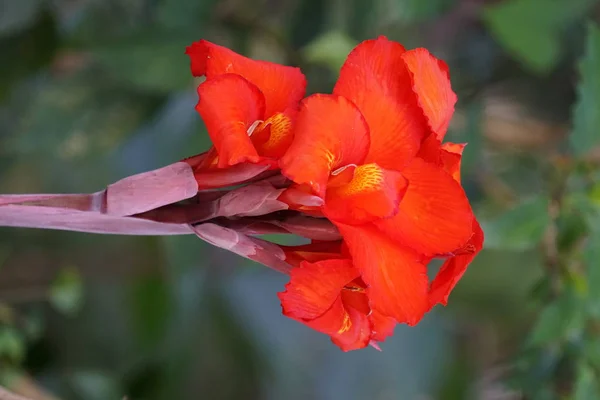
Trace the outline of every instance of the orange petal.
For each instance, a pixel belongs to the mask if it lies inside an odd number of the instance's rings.
[[[341,291],[344,286],[359,276],[358,272],[352,265],[350,260],[337,259],[320,261],[315,263],[302,262],[300,267],[291,269],[290,282],[285,286],[286,290],[278,294],[282,304],[284,314],[289,317],[310,320],[318,317],[330,308],[339,296]]]
[[[415,158],[408,167],[404,169],[402,173],[409,183],[405,194],[399,206],[399,211],[394,217],[376,222],[377,227],[394,240],[427,256],[431,255],[448,253],[464,245],[469,239],[472,234],[472,226],[473,214],[468,200],[461,186],[447,173],[440,168],[426,162],[419,158]]]
[[[283,156],[293,141],[293,129],[292,131],[293,122],[297,113],[296,109],[289,109],[284,112],[276,113],[260,124],[252,134],[251,139],[260,155],[265,157],[278,158]]]
[[[324,213],[329,219],[347,223],[358,224],[392,216],[398,211],[398,206],[407,186],[407,182],[399,172],[383,169],[376,164],[366,164],[356,167],[351,167],[346,169],[353,172],[350,182],[341,182],[337,185],[337,177],[333,177],[329,182],[326,194]]]
[[[262,118],[264,111],[264,97],[258,88],[239,75],[231,74],[224,74],[205,81],[198,86],[199,101],[196,108],[204,121],[209,135],[219,155],[218,166],[222,168],[244,162],[257,162],[259,157],[248,135],[248,130],[254,122]]]
[[[468,266],[483,247],[484,234],[476,219],[473,219],[472,227],[473,231],[473,235],[467,244],[473,247],[473,251],[469,254],[463,254],[452,257],[445,261],[432,283],[429,293],[430,308],[439,303],[445,305],[447,304],[448,298],[451,292],[466,270]]]
[[[405,51],[403,46],[382,36],[375,40],[369,40],[361,43],[350,53],[340,72],[340,76],[332,93],[347,97],[358,107],[368,123],[371,139],[371,146],[365,162],[374,162],[387,169],[397,169],[402,167],[417,153],[420,144],[427,134],[429,128],[412,89],[411,75],[402,57]]]
[[[396,321],[413,325],[419,322],[427,309],[427,299],[428,279],[426,273],[426,266],[419,261],[420,256],[409,249],[395,243],[371,225],[354,226],[341,224],[337,224],[340,231],[348,247],[354,263],[361,272],[361,277],[367,285],[366,292],[370,302],[371,309],[379,312],[386,316],[393,317]]]
[[[452,91],[447,64],[431,55],[428,50],[421,48],[406,51],[402,56],[403,59],[411,73],[413,90],[417,94],[418,102],[424,113],[432,130],[436,133],[438,139],[442,140],[445,135],[454,111],[454,106],[457,100],[456,94]]]
[[[442,145],[440,154],[443,166],[445,171],[449,173],[459,184],[461,180],[460,175],[460,171],[462,155],[464,149],[467,144],[458,144],[447,142]]]
[[[351,164],[361,164],[369,148],[369,134],[367,125],[360,112],[350,101],[340,96],[316,94],[304,99],[297,117],[292,145],[280,161],[280,166],[284,175],[299,184],[309,184],[317,195],[323,196],[330,173],[337,168]]]
[[[222,74],[231,73],[241,75],[258,87],[265,97],[266,104],[265,115],[268,117],[278,112],[282,112],[289,107],[294,106],[304,97],[306,84],[306,80],[299,68],[285,66],[270,62],[253,60],[238,54],[224,47],[202,40],[186,47],[186,53],[190,57],[192,74],[196,76],[205,76],[209,79]]]

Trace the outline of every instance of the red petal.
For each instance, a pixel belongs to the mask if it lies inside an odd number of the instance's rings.
[[[399,212],[393,217],[385,220],[374,222],[384,233],[396,241],[425,255],[441,254],[450,252],[464,245],[469,239],[472,234],[472,225],[473,216],[469,202],[461,186],[449,175],[440,168],[426,162],[419,158],[415,158],[408,167],[404,169],[402,173],[409,182],[408,188],[399,206]]]
[[[299,267],[302,261],[307,261],[313,263],[324,260],[339,259],[343,258],[341,251],[341,241],[327,241],[325,242],[313,242],[309,244],[296,246],[282,246],[286,256],[285,261],[295,267]]]
[[[239,75],[231,74],[225,74],[206,81],[198,86],[199,101],[196,107],[205,123],[210,137],[219,155],[218,165],[222,168],[244,162],[257,162],[259,157],[248,135],[248,130],[255,121],[263,118],[265,105],[263,96],[257,87],[253,85]]]
[[[342,68],[333,93],[344,96],[356,104],[367,121],[371,134],[371,146],[365,162],[374,162],[387,169],[397,169],[402,167],[417,153],[420,144],[427,134],[428,126],[411,87],[411,75],[402,57],[406,50],[400,44],[381,37],[375,40],[369,40],[361,43],[351,52]]]
[[[364,348],[368,346],[371,336],[371,326],[367,315],[351,307],[346,308],[349,324],[346,322],[338,332],[331,335],[332,342],[345,352]]]
[[[380,342],[384,341],[388,337],[392,335],[395,327],[397,323],[394,319],[386,316],[375,310],[374,309],[369,317],[372,327],[372,340]]]
[[[437,137],[435,133],[430,133],[427,137],[422,143],[417,156],[423,159],[428,162],[437,166],[442,166],[441,153],[441,142]]]
[[[368,164],[345,169],[351,173],[349,182],[338,182],[339,175],[331,179],[327,189],[324,213],[331,220],[355,224],[368,222],[380,218],[393,216],[398,210],[398,206],[407,186],[407,182],[399,172],[383,169],[376,164]]]
[[[355,282],[348,284],[341,293],[341,297],[344,304],[345,308],[351,307],[367,315],[371,314],[369,303],[364,286],[364,282],[361,287],[361,285],[355,285],[356,280]]]
[[[457,100],[457,96],[452,90],[449,75],[448,67],[445,62],[439,60],[433,56],[424,48],[417,48],[406,52],[401,56],[411,72],[413,85],[413,89],[417,95],[418,102],[424,113],[432,130],[436,133],[438,139],[442,140],[445,135],[454,111],[454,106]]]
[[[445,171],[449,173],[456,181],[460,183],[460,170],[462,155],[464,148],[467,144],[456,144],[447,142],[443,144],[440,152],[443,166]]]
[[[394,318],[399,322],[404,322],[410,325],[416,324],[422,317],[427,309],[427,295],[428,281],[426,273],[426,266],[419,261],[420,256],[412,251],[393,242],[371,225],[356,226],[337,224],[350,251],[354,263],[361,272],[361,277],[367,285],[367,294],[372,309]]]
[[[474,251],[470,254],[466,254],[455,256],[445,261],[432,283],[429,296],[430,308],[439,303],[446,305],[450,293],[465,272],[468,266],[483,247],[484,234],[480,226],[477,221],[473,219],[472,227],[473,231],[473,235],[467,244],[473,246]]]
[[[224,47],[202,40],[187,47],[186,52],[189,56],[191,61],[191,69],[194,76],[205,76],[209,79],[222,74],[231,73],[240,75],[258,87],[265,97],[266,103],[265,116],[268,117],[278,112],[282,112],[291,106],[295,106],[305,95],[306,80],[299,68],[285,66],[270,62],[253,60],[238,54]]]
[[[261,156],[275,158],[279,158],[283,156],[293,141],[293,122],[297,113],[296,109],[289,109],[284,112],[274,114],[258,126],[252,135],[251,139]]]
[[[350,307],[345,308],[341,299],[338,297],[332,307],[321,316],[311,320],[299,320],[311,328],[325,334],[330,335],[332,342],[339,346],[344,351],[350,351],[366,347],[369,343],[371,333],[370,324],[366,314],[360,312]]]
[[[341,291],[344,286],[360,275],[349,260],[337,259],[321,261],[314,263],[302,262],[300,268],[293,268],[290,274],[290,282],[285,286],[286,290],[278,294],[282,304],[284,314],[289,317],[310,320],[318,317],[330,308],[339,296]]]
[[[369,132],[365,121],[358,109],[348,100],[340,96],[316,94],[303,100],[296,122],[294,139],[290,148],[280,160],[280,164],[283,174],[299,184],[309,184],[317,194],[323,196],[330,173],[337,168],[351,164],[361,164],[369,148]]]

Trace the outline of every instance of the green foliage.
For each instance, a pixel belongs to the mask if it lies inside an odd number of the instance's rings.
[[[538,197],[525,201],[510,209],[492,220],[482,222],[482,226],[486,235],[486,247],[509,250],[523,250],[531,248],[539,244],[549,221],[548,212],[548,199],[544,196],[538,196]]]
[[[7,95],[12,84],[36,72],[49,63],[57,50],[58,42],[57,22],[51,12],[43,8],[38,8],[36,4],[25,1],[22,11],[17,11],[17,17],[23,25],[16,23],[11,27],[11,23],[7,22],[10,17],[10,10],[20,9],[20,6],[14,5],[8,6],[9,13],[5,15],[3,8],[0,18],[5,19],[4,23],[0,19],[0,51],[3,61],[0,65],[0,101]],[[17,4],[17,2],[8,2],[8,4]],[[28,7],[26,3],[31,3]]]
[[[183,54],[184,49],[191,41],[191,37],[185,36],[174,37],[168,32],[158,32],[141,33],[131,37],[121,38],[117,41],[100,46],[95,46],[90,49],[95,58],[121,83],[152,92],[167,93],[175,90],[179,90],[191,85],[192,77],[183,71],[189,70],[189,61]]]
[[[317,64],[322,64],[330,68],[334,73],[338,73],[348,54],[354,47],[357,43],[349,37],[345,33],[337,31],[330,31],[316,38],[303,49],[303,54],[307,61]]]
[[[578,100],[575,106],[574,113],[574,125],[570,137],[571,148],[576,156],[584,155],[593,149],[600,145],[600,114],[597,109],[600,103],[600,28],[590,23],[588,26],[588,31],[585,50],[585,55],[582,59],[579,64],[580,81],[578,85]]]
[[[578,366],[576,382],[573,400],[594,400],[600,398],[600,391],[599,380],[596,371],[592,368],[584,363],[582,363]]]
[[[131,294],[132,314],[137,340],[140,346],[146,349],[154,347],[161,341],[164,336],[166,327],[168,326],[168,319],[171,314],[171,298],[164,278],[159,275],[151,275],[137,280],[132,288]]]
[[[399,6],[403,17],[411,21],[426,21],[437,17],[443,14],[443,12],[451,9],[455,2],[452,0],[432,0],[428,1],[414,0],[397,0]]]
[[[60,270],[51,287],[49,297],[49,301],[56,310],[68,316],[75,316],[79,311],[83,305],[83,298],[84,294],[82,278],[78,270],[72,267],[68,267]]]
[[[26,345],[24,337],[19,330],[11,326],[2,326],[0,329],[0,360],[13,364],[19,364],[24,358],[26,350]]]
[[[562,38],[560,33],[587,11],[594,2],[589,0],[576,0],[572,1],[556,0],[505,0],[489,6],[484,13],[484,20],[487,25],[498,41],[502,45],[528,68],[535,72],[542,73],[547,73],[554,67],[561,57]]]
[[[528,341],[530,346],[542,346],[546,345],[580,335],[584,326],[585,318],[582,299],[573,291],[569,291],[569,293],[561,296],[545,307],[540,314],[533,328]]]

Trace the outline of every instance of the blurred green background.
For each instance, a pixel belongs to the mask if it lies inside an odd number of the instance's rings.
[[[330,92],[346,54],[357,42],[383,34],[410,47],[425,47],[449,63],[453,86],[460,98],[447,140],[469,143],[463,159],[463,183],[487,234],[486,246],[452,294],[448,308],[438,307],[416,327],[399,326],[380,352],[370,349],[343,354],[326,337],[282,316],[276,293],[282,290],[286,278],[191,237],[125,237],[0,228],[0,383],[33,399],[207,399],[410,399],[599,399],[600,343],[600,261],[600,32],[592,24],[600,20],[600,4],[589,0],[0,0],[0,193],[92,192],[128,175],[162,166],[208,149],[209,139],[195,110],[195,86],[184,51],[191,42],[204,38],[255,58],[300,66],[308,78],[310,92]]]

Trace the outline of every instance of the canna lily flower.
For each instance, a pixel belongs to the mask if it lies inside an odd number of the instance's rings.
[[[400,44],[381,37],[360,44],[349,54],[331,95],[313,95],[303,100],[296,121],[293,143],[280,161],[281,172],[296,184],[289,189],[295,196],[283,194],[280,199],[296,209],[308,208],[325,216],[337,226],[348,249],[352,266],[365,284],[364,291],[371,311],[414,326],[436,302],[445,302],[450,292],[482,244],[483,237],[458,179],[462,146],[450,144],[441,145],[453,113],[456,97],[451,88],[447,66],[424,49],[405,50]],[[438,256],[452,256],[430,286],[427,275],[427,261]],[[297,193],[304,193],[311,203],[303,206]],[[321,198],[322,204],[318,206],[313,197]],[[320,285],[315,276],[314,287]]]
[[[287,262],[294,267],[290,271],[290,280],[284,292],[279,293],[284,315],[303,323],[311,328],[330,336],[332,341],[344,351],[348,351],[363,348],[370,344],[378,349],[377,344],[392,334],[396,321],[370,309],[365,286],[358,269],[354,267],[340,241],[336,242],[314,242],[308,245],[284,247]]]
[[[212,167],[225,168],[242,163],[257,163],[276,166],[276,160],[284,154],[292,140],[292,124],[299,101],[305,96],[306,79],[299,69],[265,61],[252,60],[221,46],[202,40],[187,47],[186,54],[190,57],[192,74],[198,77],[205,76],[206,80],[198,86],[199,99],[196,109],[204,121],[214,147],[202,161],[200,168]]]

